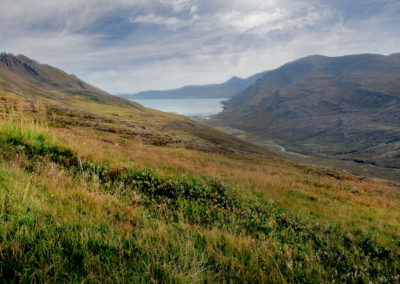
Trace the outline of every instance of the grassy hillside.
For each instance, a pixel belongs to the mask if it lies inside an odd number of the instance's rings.
[[[68,95],[62,90],[57,90],[66,102],[57,104],[56,99],[45,96],[23,94],[3,88],[0,92],[0,277],[4,281],[38,282],[245,282],[398,282],[400,278],[400,187],[386,182],[301,166],[276,158],[266,156],[260,149],[205,127],[178,116],[149,111],[137,105],[95,102],[90,95]]]
[[[387,56],[366,54],[333,58],[321,56],[311,56],[287,64],[266,74],[254,84],[228,102],[225,111],[217,117],[217,123],[246,131],[263,139],[268,139],[284,146],[290,150],[304,154],[322,157],[332,157],[336,159],[391,168],[399,168],[400,114],[400,58],[398,53]]]
[[[106,132],[116,133],[135,139],[142,140],[148,144],[159,144],[182,145],[186,147],[214,151],[219,150],[229,152],[248,151],[256,153],[266,153],[263,149],[212,129],[181,116],[164,113],[154,110],[147,109],[136,103],[111,95],[84,82],[73,75],[69,75],[59,69],[39,63],[22,55],[15,56],[11,54],[2,53],[0,57],[0,89],[5,97],[2,101],[6,104],[12,104],[28,111],[38,112],[42,110],[46,112],[45,118],[50,120],[52,126],[63,128],[67,127],[78,127],[84,131],[89,131],[94,127]]]

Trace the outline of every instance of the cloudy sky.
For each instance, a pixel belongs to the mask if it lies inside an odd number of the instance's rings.
[[[41,62],[56,66],[112,93],[130,93],[150,89],[167,89],[190,84],[200,84],[222,82],[234,75],[245,77],[261,71],[275,68],[289,61],[312,54],[319,54],[333,56],[360,53],[373,53],[388,54],[400,51],[400,0],[241,0],[19,0],[0,0],[1,5],[0,20],[0,50],[17,54],[21,53]]]

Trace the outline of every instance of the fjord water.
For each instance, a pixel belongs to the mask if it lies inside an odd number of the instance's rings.
[[[186,116],[192,118],[201,119],[205,119],[209,117],[222,111],[223,109],[223,103],[221,102],[228,100],[228,98],[209,98],[195,99],[191,98],[189,99],[131,99],[134,101],[144,106],[144,107],[151,108],[166,112],[174,113]]]

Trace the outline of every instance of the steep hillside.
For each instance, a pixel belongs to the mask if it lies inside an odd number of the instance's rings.
[[[7,55],[7,62],[1,68],[2,83],[0,93],[0,280],[9,283],[76,283],[129,283],[133,282],[158,283],[238,282],[242,283],[333,282],[363,283],[374,282],[397,283],[400,278],[400,186],[383,181],[354,176],[329,170],[306,167],[264,155],[261,149],[182,117],[149,110],[95,89],[82,82],[84,91],[77,86],[77,79],[46,66],[31,62],[25,69],[23,57]],[[19,64],[11,66],[10,58]]]
[[[106,104],[133,107],[137,109],[143,109],[141,106],[132,102],[128,102],[117,97],[112,96],[103,91],[88,84],[73,75],[69,75],[61,70],[47,65],[41,64],[22,55],[13,56],[12,54],[0,53],[0,87],[5,90],[19,94],[27,97],[32,96],[37,96],[51,100],[68,104],[72,102],[72,98],[76,96],[85,97],[85,99],[95,102]]]
[[[237,77],[233,77],[224,83],[220,84],[201,85],[193,86],[187,86],[180,88],[171,90],[161,91],[148,91],[140,92],[136,94],[122,94],[118,96],[130,99],[170,99],[193,98],[230,98],[247,88],[250,85],[256,82],[257,79],[264,75],[268,71],[265,71],[254,75],[248,78],[244,79]]]
[[[255,83],[229,101],[224,111],[217,116],[218,123],[243,130],[262,138],[272,140],[292,151],[319,156],[326,156],[387,167],[400,167],[400,53],[387,56],[365,54],[333,58],[321,56],[311,56],[287,64],[266,74]]]
[[[69,75],[61,70],[50,66],[39,63],[22,55],[15,56],[11,54],[1,53],[0,58],[0,89],[18,99],[23,99],[31,104],[33,108],[42,108],[47,110],[47,116],[51,118],[55,125],[62,126],[74,125],[89,129],[95,126],[98,128],[107,129],[111,123],[116,124],[108,130],[145,140],[149,143],[183,144],[192,148],[231,152],[242,151],[248,151],[256,153],[266,153],[263,149],[238,139],[232,139],[232,137],[183,117],[147,109],[138,104],[109,94],[86,83],[73,75]]]

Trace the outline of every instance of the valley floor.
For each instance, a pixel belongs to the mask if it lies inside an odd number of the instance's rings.
[[[229,127],[214,126],[219,130],[264,148],[271,152],[275,156],[287,160],[317,168],[323,167],[356,175],[387,180],[395,183],[400,184],[400,168],[387,167],[365,163],[363,161],[355,159],[337,159],[328,155],[308,155],[301,153],[291,151],[273,141],[264,139],[247,132]],[[215,124],[203,120],[206,124]]]

